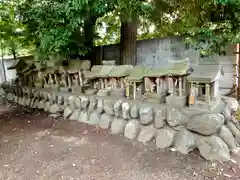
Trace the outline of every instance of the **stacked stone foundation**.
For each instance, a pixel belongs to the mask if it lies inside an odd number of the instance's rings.
[[[107,130],[113,134],[121,134],[126,138],[130,140],[136,140],[142,143],[154,142],[157,148],[171,148],[184,154],[188,154],[195,149],[198,149],[202,157],[209,160],[227,161],[231,159],[231,155],[239,153],[240,135],[240,130],[231,119],[231,111],[226,105],[218,112],[211,113],[195,111],[188,108],[178,108],[170,106],[166,104],[160,104],[148,103],[140,101],[131,101],[124,99],[118,99],[106,96],[89,96],[67,92],[60,92],[41,89],[25,89],[15,91],[5,90],[9,102],[18,104],[25,107],[42,110],[58,116],[63,116],[66,121],[77,121],[91,125],[97,125],[101,128]]]

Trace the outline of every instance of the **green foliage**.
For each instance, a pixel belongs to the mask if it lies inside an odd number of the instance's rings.
[[[0,32],[1,48],[10,54],[12,54],[16,59],[17,54],[22,52],[21,51],[25,48],[29,48],[28,46],[29,44],[25,42],[26,37],[25,28],[23,24],[19,21],[17,9],[16,8],[17,4],[13,1],[9,0],[10,1],[5,1],[1,2],[0,7]]]

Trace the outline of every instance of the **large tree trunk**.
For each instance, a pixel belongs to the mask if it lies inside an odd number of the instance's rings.
[[[2,40],[1,43],[1,64],[3,72],[3,77],[5,82],[7,80],[6,77],[6,73],[4,61],[4,49],[2,44]]]
[[[137,46],[136,48],[137,33],[138,23],[136,22],[127,22],[129,23],[122,22],[121,29],[121,35],[120,44],[121,48],[120,55],[121,64],[134,65],[136,65],[136,60]]]
[[[85,42],[84,44],[86,48],[87,46],[90,50],[86,56],[87,56],[87,58],[91,60],[92,65],[96,64],[96,58],[94,56],[95,52],[94,54],[94,46],[95,30],[95,26],[97,18],[98,17],[92,16],[94,17],[90,17],[84,21],[84,32]]]

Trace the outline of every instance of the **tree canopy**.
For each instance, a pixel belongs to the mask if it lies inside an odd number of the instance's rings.
[[[240,41],[240,32],[239,28],[240,22],[240,0],[211,0],[207,1],[203,0],[40,0],[21,0],[17,1],[11,0],[7,1],[1,1],[0,12],[0,18],[1,40],[11,53],[16,55],[18,49],[29,45],[34,48],[38,53],[46,55],[59,54],[66,56],[75,55],[79,56],[89,54],[93,46],[105,44],[119,43],[123,44],[121,53],[129,54],[125,58],[135,58],[128,53],[134,53],[136,48],[134,42],[137,39],[145,39],[175,35],[180,35],[186,37],[186,42],[191,44],[202,51],[200,52],[207,55],[213,53],[224,54],[225,47],[230,44],[234,44]],[[127,48],[132,50],[127,52]]]

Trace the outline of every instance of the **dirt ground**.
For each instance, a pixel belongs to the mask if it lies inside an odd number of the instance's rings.
[[[104,131],[99,131],[94,127],[89,126],[72,121],[54,120],[43,113],[35,112],[27,112],[26,110],[12,107],[10,108],[0,106],[0,117],[1,123],[0,130],[1,134],[0,145],[0,180],[186,180],[194,179],[198,180],[213,179],[222,180],[228,179],[235,180],[240,179],[240,157],[235,157],[236,163],[227,163],[221,164],[214,162],[207,162],[200,157],[198,152],[194,152],[187,156],[182,155],[176,152],[171,152],[170,149],[164,150],[159,150],[155,148],[154,143],[146,145],[136,142],[129,141],[121,136],[114,136]]]

